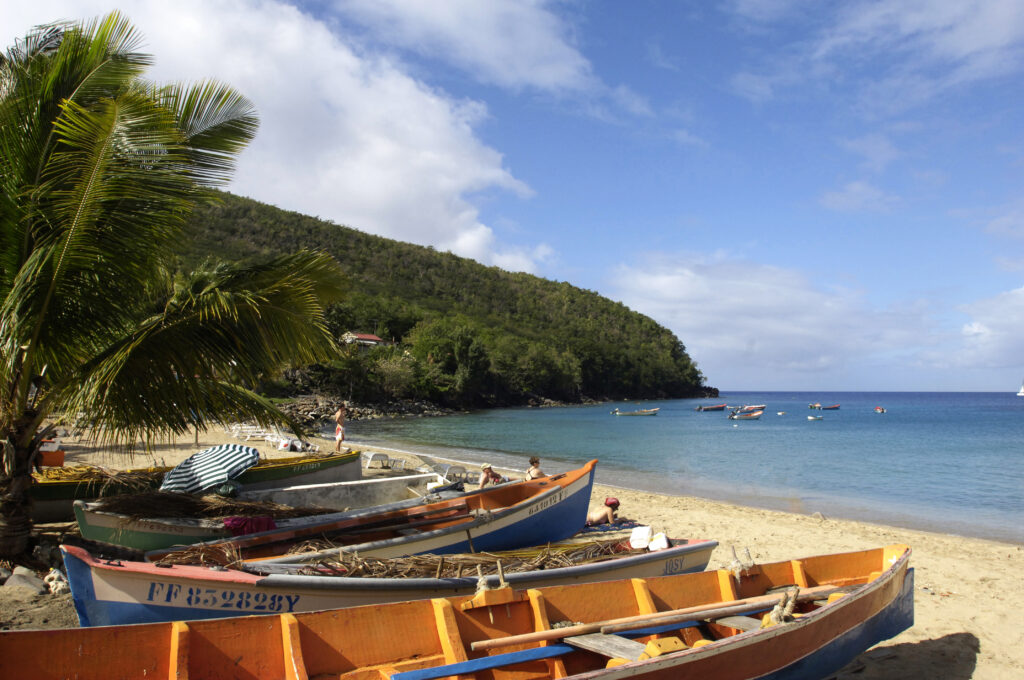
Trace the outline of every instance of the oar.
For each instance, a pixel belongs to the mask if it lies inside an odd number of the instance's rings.
[[[782,594],[772,594],[660,612],[606,620],[597,622],[473,642],[470,647],[474,651],[486,650],[515,645],[557,639],[598,632],[619,632],[656,623],[679,623],[713,617],[731,615],[772,606],[782,600]],[[802,589],[797,597],[798,601],[819,599],[833,593],[843,591],[843,587],[826,585]]]

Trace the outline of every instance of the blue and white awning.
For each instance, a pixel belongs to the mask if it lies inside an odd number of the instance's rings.
[[[257,449],[237,444],[223,444],[206,449],[190,456],[166,474],[159,490],[194,493],[218,486],[237,476],[258,463],[259,453]]]

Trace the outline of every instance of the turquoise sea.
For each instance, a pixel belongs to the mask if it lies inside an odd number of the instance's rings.
[[[352,442],[431,452],[440,457],[523,470],[531,453],[539,455],[546,473],[568,470],[593,457],[599,460],[598,482],[654,492],[697,496],[801,513],[813,513],[956,534],[1024,543],[1024,398],[1011,393],[723,392],[720,398],[633,402],[570,407],[493,409],[451,416],[350,422],[347,429]],[[760,420],[732,421],[726,412],[696,412],[694,406],[726,402],[730,405],[767,404]],[[609,414],[616,405],[623,410],[660,407],[655,417],[617,417]],[[840,404],[840,410],[809,410],[808,403]],[[809,421],[807,415],[822,415],[821,421]],[[887,413],[875,413],[874,406],[885,406]]]

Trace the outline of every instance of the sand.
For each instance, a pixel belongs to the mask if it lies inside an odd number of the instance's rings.
[[[744,561],[748,555],[756,562],[770,562],[806,556],[871,548],[894,543],[908,544],[913,550],[911,565],[915,570],[915,624],[911,629],[861,655],[835,677],[867,680],[933,678],[998,680],[1024,677],[1024,627],[1014,623],[1024,604],[1020,573],[1024,563],[1024,546],[824,517],[765,510],[691,497],[670,496],[599,485],[594,488],[592,507],[597,507],[607,495],[621,500],[620,514],[648,525],[673,537],[712,538],[720,542],[708,568],[728,567],[737,553]],[[4,628],[71,626],[70,603],[66,596],[41,596],[14,601],[0,589],[0,623]],[[125,460],[97,454],[93,447],[68,445],[67,463],[96,462],[113,467],[136,467],[150,462],[144,455],[127,464]],[[197,450],[195,439],[187,439],[153,450],[155,461],[173,464]],[[223,432],[201,433],[198,448],[233,440]],[[289,455],[264,442],[252,443],[266,456]],[[323,450],[333,447],[333,442],[317,440]],[[550,474],[561,471],[545,463],[544,470]],[[507,471],[510,476],[522,476],[523,470]],[[371,450],[351,442],[356,449]]]

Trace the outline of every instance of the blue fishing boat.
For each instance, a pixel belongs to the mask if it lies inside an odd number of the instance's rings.
[[[360,555],[378,557],[398,557],[424,553],[440,554],[504,550],[553,542],[569,538],[585,526],[597,460],[592,460],[581,468],[552,476],[497,485],[433,503],[381,513],[323,520],[312,516],[307,523],[238,537],[197,543],[190,548],[207,552],[227,551],[261,563],[288,563],[313,562],[341,551],[357,551]],[[288,554],[294,546],[319,539],[331,544],[329,549]],[[146,558],[153,562],[181,549],[170,548],[146,552]]]
[[[74,602],[82,627],[309,611],[391,602],[473,594],[479,588],[478,574],[405,577],[348,576],[345,566],[311,569],[302,565],[255,565],[243,570],[184,565],[159,566],[148,562],[98,559],[81,547],[61,546]],[[704,571],[718,542],[711,540],[672,540],[670,546],[659,551],[633,550],[623,539],[549,544],[527,551],[508,551],[488,554],[492,560],[501,560],[505,565],[530,564],[544,553],[557,556],[555,564],[517,571],[506,565],[505,572],[483,577],[488,587],[497,588],[503,583],[521,589],[629,578],[638,578]],[[436,570],[448,565],[453,572],[460,558],[480,562],[479,554],[439,557]],[[592,561],[575,562],[573,556],[595,551],[599,547]],[[392,568],[397,572],[408,568],[400,564]]]

